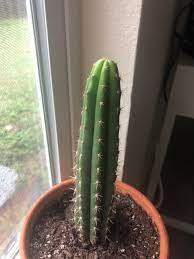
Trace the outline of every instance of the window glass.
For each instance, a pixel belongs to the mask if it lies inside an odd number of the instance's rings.
[[[33,43],[31,35],[31,25],[28,18],[25,0],[1,0],[0,7],[0,257],[5,258],[12,246],[15,240],[23,218],[28,209],[37,197],[49,187],[50,174],[47,153],[47,147],[45,139],[45,134],[40,95],[39,83],[37,80],[36,73],[37,67],[34,61],[35,54],[32,47]]]

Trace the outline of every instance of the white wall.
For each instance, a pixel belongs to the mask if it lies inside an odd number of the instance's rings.
[[[81,13],[81,41],[82,47],[81,51],[82,59],[82,75],[83,81],[85,80],[93,63],[98,59],[102,57],[107,57],[115,60],[118,64],[122,81],[121,82],[121,86],[123,90],[122,106],[123,108],[121,115],[121,128],[120,149],[122,150],[120,158],[120,174],[122,168],[124,156],[125,143],[128,123],[130,104],[130,93],[131,95],[133,77],[137,39],[140,18],[141,8],[141,0],[86,0],[82,0]]]
[[[128,133],[124,171],[124,181],[128,182],[140,189],[144,188],[150,172],[153,160],[153,156],[155,145],[155,132],[159,130],[157,126],[159,122],[157,110],[160,97],[163,77],[168,54],[174,19],[177,7],[179,1],[175,0],[111,0],[82,0],[81,9],[81,42],[82,80],[85,79],[93,62],[97,59],[103,57],[113,58],[118,64],[122,80],[123,97],[122,102],[123,110],[121,116],[121,142],[120,148],[123,152],[121,154],[121,162],[124,156],[126,133]],[[122,169],[122,161],[119,168]],[[120,175],[122,174],[120,169]]]

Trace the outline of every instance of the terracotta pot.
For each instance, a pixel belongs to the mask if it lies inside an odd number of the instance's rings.
[[[54,201],[58,200],[63,196],[64,192],[75,185],[73,180],[67,180],[53,187],[39,198],[31,208],[28,213],[24,221],[20,239],[20,259],[29,259],[28,253],[28,249],[32,230],[36,222],[40,215],[48,205],[52,204]],[[155,208],[147,198],[137,190],[130,186],[121,182],[117,181],[116,184],[116,189],[119,193],[131,195],[138,205],[140,205],[147,213],[151,218],[153,222],[157,227],[159,232],[160,240],[160,259],[168,259],[168,236],[163,222],[159,214]]]

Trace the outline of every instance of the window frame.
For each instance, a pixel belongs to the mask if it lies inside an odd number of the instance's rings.
[[[34,30],[38,63],[39,65],[41,88],[48,143],[49,155],[51,167],[51,171],[52,183],[55,184],[63,180],[72,175],[72,171],[79,121],[80,111],[81,89],[80,54],[80,1],[72,0],[73,1],[63,0],[54,1],[52,0],[30,0]]]

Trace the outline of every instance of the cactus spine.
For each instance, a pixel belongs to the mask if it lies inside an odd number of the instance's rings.
[[[108,229],[108,220],[111,209],[112,198],[114,191],[114,183],[116,179],[116,174],[118,157],[119,127],[120,99],[121,92],[120,89],[120,81],[117,66],[114,62],[106,59],[101,59],[94,64],[90,75],[87,81],[84,94],[80,133],[76,156],[76,174],[75,219],[75,223],[82,239],[95,244],[99,239],[105,240]]]

